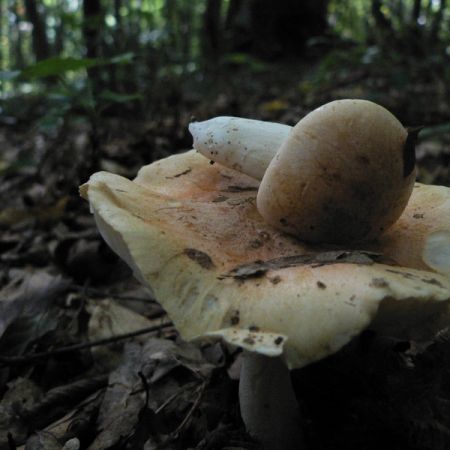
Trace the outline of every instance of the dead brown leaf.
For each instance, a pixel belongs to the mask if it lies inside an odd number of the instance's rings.
[[[33,272],[24,271],[18,272],[14,278],[0,292],[0,338],[9,325],[20,316],[32,316],[45,309],[53,302],[55,298],[67,289],[69,282],[60,275],[53,275],[44,270],[31,271]]]

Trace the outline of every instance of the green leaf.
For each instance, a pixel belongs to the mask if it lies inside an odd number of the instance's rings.
[[[77,71],[86,69],[97,66],[101,66],[111,64],[127,64],[131,63],[134,57],[134,53],[129,52],[106,59],[102,59],[65,57],[55,57],[40,61],[23,69],[20,73],[21,78],[26,79],[34,79],[43,78],[51,76],[59,76],[71,71]]]
[[[111,91],[107,90],[104,91],[100,93],[100,97],[101,99],[116,103],[126,103],[126,102],[142,98],[142,96],[140,93],[128,94],[124,94]]]
[[[81,59],[69,57],[67,58],[55,57],[40,61],[28,67],[21,71],[21,77],[28,79],[44,78],[45,77],[62,75],[67,72],[71,71],[75,71],[105,64],[104,60],[88,58]]]
[[[257,71],[262,71],[267,68],[267,64],[261,60],[248,54],[236,52],[237,53],[232,53],[226,54],[223,58],[223,62],[226,64],[231,64],[243,66],[246,66],[252,70]]]

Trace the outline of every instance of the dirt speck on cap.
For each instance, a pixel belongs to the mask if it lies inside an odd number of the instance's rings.
[[[389,286],[389,283],[383,278],[373,278],[370,284],[370,286],[378,288],[384,288]]]

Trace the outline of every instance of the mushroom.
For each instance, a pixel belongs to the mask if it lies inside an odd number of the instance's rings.
[[[191,124],[190,130],[194,137],[194,148],[209,158],[261,180],[257,199],[257,206],[260,213],[269,224],[304,241],[342,243],[369,240],[381,234],[398,219],[406,206],[412,190],[416,174],[414,148],[418,129],[407,131],[391,113],[381,106],[369,101],[345,99],[331,102],[316,109],[300,120],[291,131],[285,126],[241,119],[220,117],[209,121]]]
[[[450,298],[450,279],[439,258],[432,257],[435,232],[450,234],[450,189],[417,185],[410,202],[402,216],[385,235],[369,247],[338,248],[334,246],[306,244],[274,228],[263,219],[256,209],[256,196],[259,182],[253,178],[218,164],[210,165],[206,158],[194,151],[189,151],[144,166],[134,181],[106,172],[95,173],[81,188],[81,195],[89,201],[100,232],[106,241],[130,266],[139,280],[151,288],[183,338],[187,340],[221,339],[244,350],[239,392],[242,417],[249,433],[267,449],[297,449],[302,442],[300,414],[290,381],[289,369],[299,368],[336,352],[367,327],[403,339],[428,339],[448,318],[447,311]],[[438,206],[425,202],[430,196],[440,198]],[[396,259],[397,251],[401,256],[399,265]],[[424,219],[414,218],[417,213]]]

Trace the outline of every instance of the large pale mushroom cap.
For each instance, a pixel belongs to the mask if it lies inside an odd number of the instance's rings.
[[[216,335],[235,345],[271,356],[282,355],[290,368],[300,367],[337,351],[368,325],[402,338],[425,338],[445,320],[450,291],[450,278],[425,261],[423,255],[429,231],[449,232],[450,189],[419,185],[401,220],[383,240],[368,247],[353,250],[307,246],[267,225],[257,211],[255,204],[258,181],[217,164],[212,165],[201,155],[191,151],[144,166],[134,181],[105,172],[96,173],[81,189],[82,196],[89,200],[101,233],[110,246],[132,267],[138,279],[150,286],[185,340]],[[433,192],[442,200],[437,207],[420,203],[422,194],[428,198]],[[414,214],[422,214],[424,220],[414,218]]]

